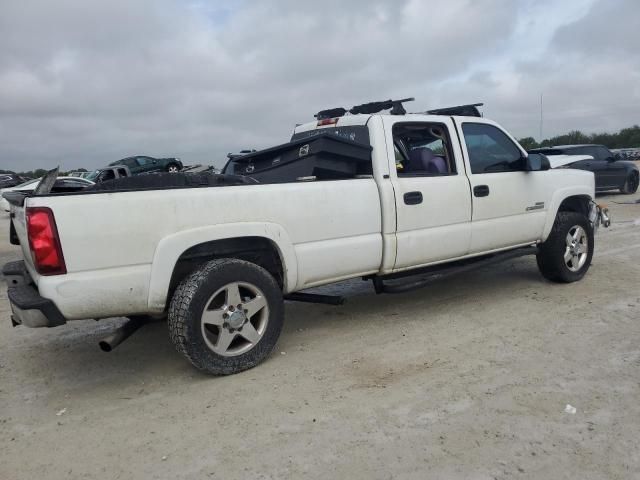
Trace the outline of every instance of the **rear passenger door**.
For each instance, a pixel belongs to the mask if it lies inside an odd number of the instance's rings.
[[[456,123],[462,136],[468,177],[471,185],[473,208],[470,252],[475,253],[482,253],[535,242],[541,238],[546,218],[550,192],[546,187],[548,171],[525,172],[525,162],[526,154],[509,135],[496,125],[485,120],[467,121],[456,119]]]
[[[390,154],[390,179],[394,188],[396,212],[396,258],[394,270],[402,270],[463,256],[468,253],[471,236],[471,200],[468,180],[465,175],[459,142],[457,142],[453,123],[450,118],[425,116],[423,121],[405,121],[391,117],[383,117],[387,147]]]

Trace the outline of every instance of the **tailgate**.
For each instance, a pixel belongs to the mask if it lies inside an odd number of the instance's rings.
[[[39,276],[34,267],[28,240],[26,225],[26,206],[28,194],[20,192],[7,192],[2,195],[9,202],[10,206],[11,237],[12,243],[15,243],[16,237],[21,248],[26,266],[33,280],[37,283]]]

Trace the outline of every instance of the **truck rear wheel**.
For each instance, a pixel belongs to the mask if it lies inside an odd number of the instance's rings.
[[[169,308],[168,321],[170,337],[176,348],[197,368],[208,373],[222,375],[237,373],[255,366],[265,359],[275,346],[283,326],[284,309],[282,293],[274,278],[264,269],[252,263],[236,259],[220,259],[208,262],[181,282],[174,294]]]
[[[580,280],[586,273],[590,266],[594,248],[594,237],[593,230],[588,220],[584,215],[574,212],[558,212],[551,232],[548,238],[540,247],[537,257],[537,264],[542,275],[550,281],[562,283],[570,283]]]

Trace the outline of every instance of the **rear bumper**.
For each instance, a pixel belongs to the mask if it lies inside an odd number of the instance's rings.
[[[23,325],[34,328],[43,327],[53,327],[65,324],[67,320],[52,301],[41,296],[36,287],[32,284],[24,266],[24,262],[11,262],[5,265],[2,270],[9,286],[7,292],[12,311],[11,319],[14,326],[19,325]]]

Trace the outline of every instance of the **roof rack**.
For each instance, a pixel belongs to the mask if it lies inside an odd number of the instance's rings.
[[[420,112],[433,115],[463,116],[467,116],[482,117],[482,113],[477,109],[485,104],[481,103],[476,103],[474,104],[469,104],[457,106],[440,108],[426,111],[427,112]]]
[[[339,107],[320,111],[314,116],[319,120],[341,117],[348,113],[355,114],[373,114],[390,109],[390,114],[395,115],[403,115],[407,113],[403,105],[404,102],[415,101],[413,97],[397,100],[390,100],[371,102],[354,106],[350,109]],[[423,112],[416,112],[423,114],[457,116],[464,116],[483,117],[478,108],[484,105],[483,103],[470,104],[434,109]]]
[[[390,114],[395,115],[403,115],[407,113],[403,105],[404,102],[415,101],[413,97],[397,100],[389,100],[365,103],[366,104],[357,105],[348,110],[341,107],[319,111],[315,116],[319,120],[344,116],[347,112],[353,114],[373,114],[385,110],[391,109]]]

